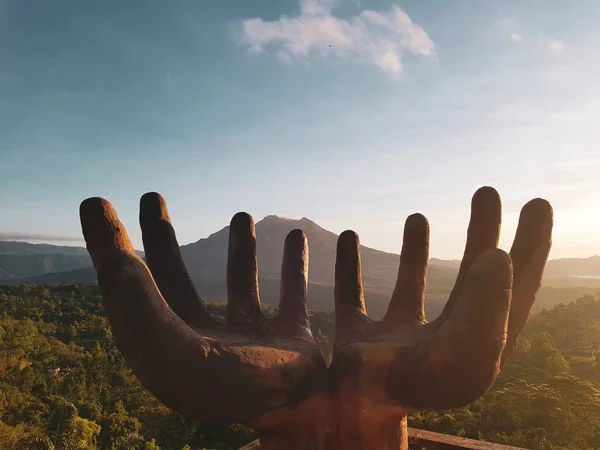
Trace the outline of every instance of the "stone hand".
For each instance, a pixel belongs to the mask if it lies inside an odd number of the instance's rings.
[[[126,231],[111,204],[102,198],[90,198],[81,203],[80,216],[87,247],[97,271],[99,286],[116,345],[141,383],[161,401],[175,411],[200,419],[243,424],[259,430],[274,430],[292,426],[301,430],[303,417],[315,417],[324,409],[316,405],[325,397],[326,369],[321,353],[312,338],[307,308],[308,251],[306,237],[302,231],[294,230],[286,238],[282,266],[279,314],[273,318],[264,317],[260,307],[254,219],[245,213],[239,213],[231,220],[227,266],[227,323],[223,324],[212,318],[203,305],[184,266],[164,199],[158,194],[150,193],[143,196],[140,203],[140,218],[146,262],[136,255]],[[318,412],[307,413],[312,408]]]
[[[408,412],[423,409],[441,409],[465,406],[480,397],[492,385],[499,371],[514,351],[516,340],[526,321],[540,284],[550,248],[553,217],[551,206],[543,199],[532,200],[523,207],[510,255],[497,248],[501,219],[501,203],[497,192],[490,188],[482,188],[474,194],[465,251],[456,282],[444,310],[438,318],[428,324],[425,318],[424,304],[429,246],[429,225],[424,216],[416,214],[406,220],[397,281],[386,315],[381,322],[372,321],[366,314],[361,276],[360,246],[358,237],[354,232],[346,231],[339,237],[335,273],[336,340],[331,371],[333,394],[339,404],[354,406],[340,409],[340,428],[348,430],[348,448],[404,448],[403,436],[389,436],[402,431],[398,424]]]

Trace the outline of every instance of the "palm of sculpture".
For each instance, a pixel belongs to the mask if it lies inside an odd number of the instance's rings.
[[[289,233],[284,250],[280,312],[275,319],[266,318],[260,313],[254,223],[248,214],[236,214],[231,223],[227,273],[228,293],[228,325],[218,324],[205,310],[184,267],[164,201],[158,194],[146,194],[141,200],[140,215],[147,265],[135,254],[126,233],[109,203],[99,198],[88,199],[81,205],[81,220],[87,246],[98,272],[98,280],[117,346],[143,385],[173,410],[199,418],[242,423],[258,430],[262,448],[407,449],[405,414],[418,409],[455,407],[469,404],[485,392],[510,354],[525,322],[538,289],[550,246],[553,213],[548,202],[537,199],[524,206],[510,256],[497,248],[500,224],[500,200],[494,189],[482,188],[474,196],[465,253],[454,290],[441,317],[426,324],[423,309],[429,237],[428,221],[420,215],[411,216],[406,223],[398,280],[388,311],[382,322],[372,322],[366,315],[363,296],[358,238],[354,232],[343,232],[338,241],[335,294],[336,318],[336,343],[332,365],[328,371],[310,333],[306,301],[308,259],[306,238],[299,229]]]

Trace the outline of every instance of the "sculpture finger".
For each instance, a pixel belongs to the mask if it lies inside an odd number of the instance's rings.
[[[490,187],[482,187],[476,191],[472,199],[471,208],[471,216],[468,228],[466,245],[456,282],[445,306],[441,314],[434,322],[439,326],[449,317],[453,308],[461,293],[462,288],[468,273],[472,265],[478,256],[486,250],[496,248],[499,240],[501,223],[501,200],[496,190]]]
[[[258,265],[256,251],[256,232],[253,218],[248,213],[237,213],[233,218],[230,225],[229,244],[227,266],[227,281],[228,297],[227,306],[228,322],[233,323],[250,323],[263,316],[260,307],[258,279]]]
[[[164,298],[175,313],[191,326],[202,327],[213,325],[214,321],[204,307],[184,264],[174,229],[171,223],[166,202],[160,194],[152,192],[143,195],[140,201],[140,223],[145,252],[146,262]]]
[[[525,205],[521,212],[518,227],[513,245],[510,252],[514,269],[514,276],[513,297],[509,319],[507,343],[503,353],[501,367],[504,366],[513,353],[517,338],[524,326],[529,316],[530,311],[541,284],[543,273],[551,247],[553,220],[553,211],[551,205],[544,199],[534,199]]]
[[[364,294],[362,282],[362,273],[360,251],[360,243],[358,235],[354,231],[346,230],[338,238],[335,268],[335,284],[334,291],[336,320],[344,319],[347,316],[366,315],[366,311],[364,299]]]
[[[409,348],[398,354],[391,368],[388,387],[391,396],[402,404],[417,408],[445,409],[464,406],[479,398],[491,385],[497,376],[502,351],[505,346],[512,285],[512,265],[509,255],[498,249],[489,249],[477,258],[467,276],[456,306],[445,323],[432,336],[428,344],[419,347]]]
[[[282,264],[279,309],[277,320],[282,332],[286,335],[302,338],[312,339],[312,335],[307,304],[308,272],[309,256],[307,238],[302,230],[295,229],[288,234],[285,240]]]
[[[374,332],[376,324],[366,315],[362,277],[360,250],[360,243],[357,233],[348,230],[343,232],[338,238],[335,268],[335,285],[334,289],[335,311],[335,346],[339,347],[353,341],[359,341],[368,334]]]
[[[88,251],[97,270],[104,255],[109,251],[115,248],[120,248],[135,255],[135,251],[128,236],[126,229],[120,221],[116,212],[111,203],[104,199],[97,197],[93,197],[83,201],[80,206],[80,220],[84,237]]]
[[[191,330],[168,306],[160,294],[145,263],[137,256],[124,228],[111,204],[102,198],[89,198],[80,205],[81,225],[88,250],[98,273],[98,281],[108,319],[110,323],[117,348],[122,352],[131,368],[142,383],[167,405],[181,411],[189,409],[185,404],[190,404],[187,390],[198,384],[197,374],[189,369],[190,361],[203,360],[208,353],[208,344]],[[190,380],[177,380],[176,377],[189,377]]]
[[[429,225],[427,220],[422,214],[412,214],[406,221],[404,230],[403,243],[396,285],[385,317],[382,322],[396,325],[404,323],[425,323],[424,302],[429,251]]]

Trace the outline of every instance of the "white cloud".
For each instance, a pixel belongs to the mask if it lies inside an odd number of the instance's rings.
[[[549,50],[557,52],[562,52],[564,48],[564,44],[562,41],[555,39],[549,39],[546,45]]]
[[[514,42],[523,42],[523,37],[520,33],[516,31],[516,27],[515,23],[513,19],[509,17],[501,11],[499,11],[499,17],[496,23],[498,27],[502,30],[502,33],[506,35],[510,39]]]
[[[377,55],[376,59],[376,63],[382,70],[394,73],[399,73],[402,68],[401,62],[397,55],[394,51],[387,51],[387,52]]]
[[[286,63],[296,59],[320,58],[324,60],[331,59],[364,64],[373,64],[388,73],[398,74],[402,71],[404,56],[409,53],[418,56],[435,58],[435,44],[424,30],[413,22],[406,12],[395,6],[389,11],[383,13],[371,10],[365,10],[347,20],[336,17],[331,13],[338,2],[334,0],[300,0],[300,14],[295,17],[282,16],[277,21],[264,21],[259,18],[253,18],[242,21],[242,30],[239,43],[246,46],[253,52],[262,52],[268,44],[280,46],[276,55]]]
[[[539,41],[541,49],[544,50],[559,53],[563,51],[564,47],[564,42],[560,40],[550,37],[546,36],[544,33],[540,32],[539,35]]]
[[[515,42],[521,42],[522,40],[522,36],[520,34],[513,32],[510,35],[511,40],[513,40]]]
[[[334,8],[338,2],[334,0],[304,0],[300,2],[301,13],[309,15],[314,14],[329,14]]]
[[[536,30],[531,30],[528,32],[524,29],[518,27],[514,20],[506,15],[501,11],[499,11],[499,18],[497,22],[498,25],[507,36],[514,42],[520,43],[523,42],[535,42],[535,36]],[[548,37],[542,31],[537,31],[540,49],[544,51],[562,52],[564,48],[564,42],[557,39]]]

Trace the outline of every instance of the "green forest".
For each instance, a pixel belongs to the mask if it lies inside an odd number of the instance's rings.
[[[228,426],[191,420],[169,410],[141,387],[114,346],[110,330],[96,286],[45,286],[24,285],[0,287],[0,450],[33,449],[78,450],[104,449],[131,450],[236,449],[253,439],[252,430],[233,424]],[[409,426],[533,449],[600,449],[600,297],[586,295],[572,303],[558,305],[531,318],[520,338],[515,356],[486,395],[468,407],[456,410],[417,413],[409,418]],[[311,317],[314,334],[326,358],[330,359],[334,330],[333,311],[312,311]],[[215,315],[223,317],[225,311],[223,303],[208,302],[207,307]]]

